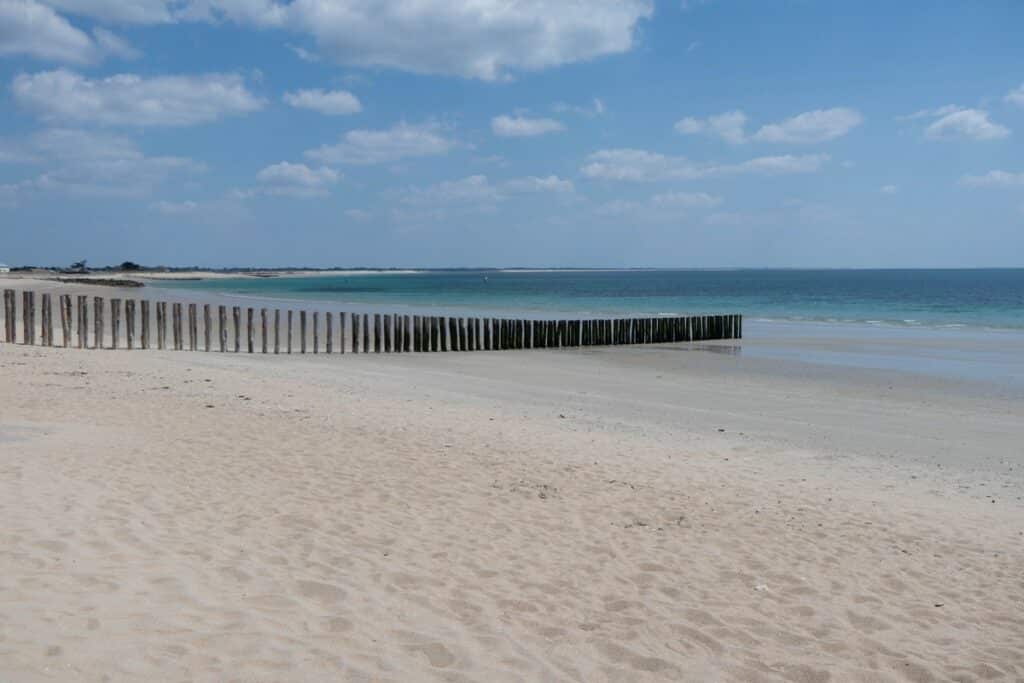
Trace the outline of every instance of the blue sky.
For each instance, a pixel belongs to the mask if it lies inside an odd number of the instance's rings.
[[[0,0],[0,261],[12,264],[119,263],[194,265],[819,267],[1024,266],[1024,2],[849,2],[702,0],[473,0]]]

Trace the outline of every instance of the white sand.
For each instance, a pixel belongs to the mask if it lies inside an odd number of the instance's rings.
[[[838,371],[671,347],[498,353],[292,357],[47,349],[0,345],[0,681],[200,680],[207,681],[1024,681],[1024,451],[1024,402],[1018,397],[890,374]]]

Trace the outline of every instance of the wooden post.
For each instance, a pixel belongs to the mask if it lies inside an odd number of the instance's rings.
[[[373,348],[375,353],[380,353],[382,341],[381,318],[381,314],[374,314],[373,316],[374,328],[373,326],[374,331]]]
[[[3,293],[4,303],[4,341],[7,343],[13,343],[11,332],[11,322],[14,314],[12,310],[12,304],[11,300],[13,295],[13,290],[5,289]]]
[[[34,305],[33,296],[32,292],[24,291],[22,294],[22,337],[24,345],[31,345],[33,336],[33,328],[31,316],[32,316],[31,310]]]
[[[371,332],[370,327],[370,314],[362,314],[363,333],[362,338],[362,348],[364,353],[368,353],[371,351],[370,344],[370,336]]]
[[[314,354],[318,354],[319,344],[319,313],[315,310],[312,315],[312,337],[313,341],[312,346],[312,351]]]
[[[345,348],[346,344],[346,312],[338,312],[339,324],[339,342],[338,346],[340,354],[344,354],[346,350]]]
[[[307,314],[305,310],[299,312],[300,326],[300,353],[305,355],[307,348]]]
[[[254,324],[255,310],[251,307],[247,307],[246,312],[246,344],[247,352],[250,354],[254,353],[254,345],[255,333]]]
[[[111,348],[115,349],[121,344],[121,299],[111,299]]]
[[[141,347],[145,350],[150,349],[150,309],[151,305],[148,300],[142,300],[140,314],[140,335]]]
[[[182,304],[178,303],[172,303],[172,327],[174,346],[174,351],[180,351],[184,349],[183,332],[183,312]]]
[[[125,303],[126,346],[130,350],[134,349],[135,333],[135,314],[136,304],[135,300],[129,299]]]
[[[383,352],[393,352],[391,328],[392,317],[389,313],[382,316],[383,332]]]
[[[210,352],[212,344],[212,312],[210,304],[204,304],[203,309],[204,346],[205,352]]]
[[[261,308],[260,311],[261,333],[261,351],[264,355],[268,353],[268,312],[266,308]]]
[[[93,297],[94,343],[93,348],[98,349],[102,349],[104,345],[104,318],[103,314],[104,302],[101,297]]]
[[[326,348],[325,350],[328,355],[333,353],[333,312],[326,312],[325,316],[326,336]]]
[[[52,346],[52,337],[53,329],[51,316],[52,310],[52,300],[50,294],[44,293],[41,296],[40,308],[41,326],[41,345],[46,346]]]
[[[158,350],[164,350],[166,345],[166,302],[157,302],[156,307],[157,340]]]
[[[221,353],[225,353],[227,349],[228,332],[227,331],[227,315],[226,306],[222,305],[218,305],[218,333],[219,349]]]
[[[87,348],[88,344],[88,326],[87,303],[87,297],[83,295],[79,295],[76,302],[77,314],[77,346],[81,349]]]
[[[70,348],[71,344],[72,330],[72,318],[71,295],[61,295],[59,301],[61,315],[62,345],[66,348]]]
[[[412,315],[412,330],[411,334],[412,350],[414,352],[421,352],[420,342],[421,344],[420,323],[420,316],[416,315]]]
[[[356,313],[351,313],[352,333],[352,340],[351,338],[352,353],[357,354],[360,352],[360,347],[359,343],[360,337],[360,316]]]
[[[198,350],[198,327],[197,304],[189,304],[188,309],[189,348],[190,351],[194,351]]]
[[[280,309],[275,309],[274,314],[274,354],[276,355],[280,353],[280,322],[281,320]]]
[[[241,308],[236,306],[232,308],[232,315],[234,343],[234,353],[241,353],[241,330],[242,326],[241,321]]]
[[[293,321],[294,315],[292,310],[287,310],[286,337],[286,350],[287,354],[292,354],[293,350]]]

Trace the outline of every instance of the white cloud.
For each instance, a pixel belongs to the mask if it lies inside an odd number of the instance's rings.
[[[720,205],[722,201],[721,197],[713,196],[706,193],[697,193],[671,192],[669,193],[659,194],[652,197],[652,203],[656,206],[663,208],[685,209],[688,208],[711,208]]]
[[[47,4],[65,12],[82,15],[108,22],[122,24],[131,23],[144,24],[167,23],[173,20],[172,8],[184,4],[177,0],[42,0]]]
[[[42,173],[17,185],[23,194],[55,192],[81,197],[141,197],[147,195],[174,175],[199,173],[205,169],[204,165],[187,158],[168,156],[147,157],[132,140],[123,137],[71,129],[50,129],[33,134],[21,147],[34,155],[36,162],[46,166]]]
[[[1015,89],[1010,91],[1005,97],[1005,100],[1010,103],[1015,104],[1021,107],[1024,107],[1024,84],[1022,84]]]
[[[681,157],[673,157],[637,149],[607,149],[590,154],[581,170],[586,177],[602,179],[638,182],[649,182],[671,180],[689,180],[717,176],[743,174],[754,174],[771,175],[797,173],[808,173],[817,171],[831,157],[822,154],[797,156],[791,155],[759,157],[735,164],[700,164]]]
[[[241,114],[261,109],[263,102],[247,90],[242,77],[235,74],[211,74],[196,76],[161,76],[149,78],[125,74],[94,80],[63,69],[53,71],[18,75],[11,86],[15,99],[22,107],[35,111],[45,119],[112,125],[139,126],[185,126],[213,121],[223,116]]]
[[[529,118],[518,116],[499,115],[491,120],[493,134],[504,137],[524,137],[537,136],[554,132],[559,132],[565,129],[564,125],[558,121],[548,118]]]
[[[338,172],[328,167],[312,168],[303,164],[281,162],[263,168],[257,175],[257,180],[264,185],[262,189],[265,194],[288,196],[303,198],[322,197],[327,195],[329,186],[337,182],[341,176]]]
[[[300,60],[310,63],[315,63],[321,61],[319,56],[303,47],[289,44],[285,46],[292,51]]]
[[[925,132],[926,137],[937,139],[956,137],[965,137],[981,141],[1001,139],[1009,136],[1011,131],[1006,127],[991,121],[987,111],[976,109],[956,109],[951,111],[947,108],[942,108],[943,114],[936,114],[939,118],[926,127]]]
[[[493,184],[486,175],[477,174],[453,181],[445,181],[425,187],[413,187],[389,194],[404,204],[419,207],[450,208],[465,210],[493,210],[496,205],[520,194],[545,193],[564,196],[575,192],[572,182],[553,175],[545,177],[529,176]]]
[[[341,141],[334,145],[325,145],[305,152],[306,157],[325,163],[360,164],[366,165],[394,162],[403,159],[441,155],[446,153],[455,146],[456,142],[444,136],[442,128],[435,124],[410,125],[403,122],[384,130],[353,130],[344,134]]]
[[[710,134],[715,135],[732,144],[738,144],[745,141],[744,129],[747,119],[746,115],[742,111],[736,110],[703,119],[697,119],[690,117],[685,118],[677,122],[674,127],[677,132],[683,134]]]
[[[477,0],[457,3],[450,0],[244,0],[47,0],[48,4],[103,21],[121,23],[162,23],[170,21],[229,21],[264,28],[277,28],[313,37],[321,54],[348,65],[386,67],[418,73],[452,75],[489,80],[501,79],[514,72],[539,70],[629,51],[634,46],[637,24],[653,15],[653,0],[595,0],[553,3],[548,0]]]
[[[138,52],[122,39],[104,28],[95,29],[92,36],[74,26],[51,8],[33,0],[0,0],[0,56],[22,54],[38,59],[77,64],[90,64],[98,62],[109,56],[131,59],[138,56]]]
[[[351,93],[343,90],[327,91],[320,89],[311,89],[285,93],[282,100],[293,107],[313,110],[325,115],[346,115],[360,112],[362,108],[360,101]]]
[[[564,193],[569,193],[574,192],[574,186],[572,181],[560,178],[554,175],[550,175],[546,177],[529,176],[524,178],[510,180],[504,183],[502,187],[506,192],[515,193],[547,192]]]
[[[195,201],[189,200],[178,202],[173,202],[164,200],[160,200],[150,205],[152,209],[157,211],[166,215],[182,215],[194,213],[200,208],[200,204]]]
[[[596,0],[552,3],[547,0],[476,0],[472,2],[452,2],[448,0],[380,0],[376,2],[333,2],[329,0],[305,0],[286,5],[286,24],[293,29],[311,33],[323,52],[346,64],[390,67],[418,73],[446,74],[490,80],[502,78],[512,71],[532,71],[628,51],[633,47],[636,23],[653,15],[653,3],[649,0]]]
[[[995,187],[1005,187],[1024,186],[1024,172],[1020,173],[1015,173],[998,170],[993,170],[983,175],[965,175],[960,180],[960,184],[967,186],[973,186],[980,187],[984,186]]]
[[[703,193],[670,192],[655,195],[643,201],[616,199],[599,205],[594,208],[594,213],[600,216],[627,217],[632,221],[655,222],[666,222],[677,221],[690,215],[695,211],[710,209],[720,205],[723,201],[721,197]]]
[[[598,98],[594,98],[590,106],[584,106],[572,105],[562,102],[555,103],[552,108],[555,112],[562,113],[573,113],[588,117],[594,117],[603,116],[607,110],[603,101]]]
[[[748,118],[744,112],[735,110],[702,119],[688,117],[677,121],[674,127],[678,133],[691,135],[696,134],[714,135],[732,144],[740,144],[751,140],[763,142],[784,143],[815,143],[828,141],[843,136],[862,123],[863,117],[858,111],[840,107],[823,110],[815,110],[802,113],[779,122],[765,125],[748,138],[745,129]]]
[[[880,193],[892,195],[898,193],[898,188],[896,185],[888,184],[881,187],[880,189]]]
[[[863,116],[858,112],[848,108],[840,107],[823,110],[815,110],[802,113],[780,122],[762,126],[752,138],[758,141],[791,143],[814,143],[832,140],[845,135],[863,122]]]

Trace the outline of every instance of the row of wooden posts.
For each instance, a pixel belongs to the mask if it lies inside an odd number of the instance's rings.
[[[90,342],[90,304],[88,296],[57,295],[62,346],[71,347],[76,336],[78,348],[120,348],[123,309],[126,348],[214,351],[213,331],[217,332],[215,348],[221,352],[275,353],[346,352],[346,340],[350,330],[352,353],[496,350],[678,342],[742,338],[741,315],[564,320],[535,320],[380,314],[338,313],[337,341],[335,345],[335,316],[330,312],[324,313],[325,346],[320,347],[321,313],[299,311],[297,317],[299,337],[298,349],[293,349],[294,311],[172,303],[168,320],[168,303],[111,298],[108,306],[102,297],[92,297],[92,337]],[[37,344],[36,329],[40,329],[39,345],[55,346],[52,295],[40,295],[40,326],[36,322],[36,293],[25,290],[22,294],[22,344]],[[5,342],[17,343],[17,293],[13,290],[4,290]],[[106,344],[104,316],[109,310],[111,338]],[[155,344],[151,328],[153,308],[156,315]],[[201,314],[203,341],[198,340]],[[212,323],[216,307],[217,326]],[[282,345],[282,323],[286,327]]]

